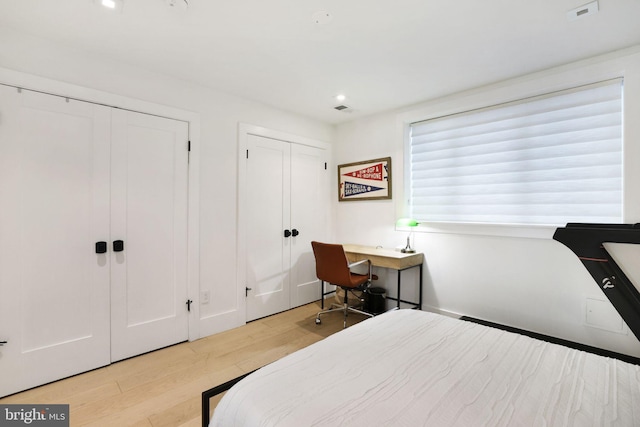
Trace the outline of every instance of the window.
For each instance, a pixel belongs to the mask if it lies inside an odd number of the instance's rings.
[[[411,216],[422,221],[506,224],[529,224],[562,225],[568,222],[622,223],[622,79],[605,82],[510,103],[418,122],[410,125],[410,180],[409,187]]]

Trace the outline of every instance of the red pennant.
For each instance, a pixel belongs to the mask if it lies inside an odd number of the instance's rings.
[[[383,174],[383,164],[379,163],[359,170],[343,174],[343,176],[347,176],[362,179],[381,181],[384,179]]]

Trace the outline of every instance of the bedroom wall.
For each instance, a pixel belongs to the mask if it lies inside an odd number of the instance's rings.
[[[236,274],[237,224],[237,144],[238,124],[242,122],[322,141],[331,142],[333,135],[333,126],[284,112],[272,107],[232,96],[220,91],[206,88],[97,56],[90,52],[78,51],[38,38],[15,32],[6,27],[0,29],[0,69],[3,83],[10,83],[17,75],[20,80],[36,82],[55,93],[59,90],[71,90],[81,98],[94,101],[98,98],[118,101],[122,97],[193,112],[199,119],[199,147],[196,147],[199,164],[199,241],[200,269],[192,274],[199,275],[199,289],[211,291],[211,303],[198,306],[200,320],[196,328],[196,336],[204,336],[242,324],[246,320],[237,315],[238,298]],[[51,78],[53,83],[42,82],[38,77]],[[56,82],[73,85],[72,87],[56,84]],[[198,295],[190,295],[196,302]]]
[[[459,315],[466,315],[634,356],[640,358],[640,342],[629,330],[579,261],[568,248],[550,238],[555,228],[533,227],[494,227],[422,224],[420,232],[414,233],[414,247],[425,253],[424,288],[424,309]],[[625,76],[625,207],[626,223],[640,222],[640,131],[640,61],[640,49],[637,47],[496,84],[338,126],[334,151],[335,162],[339,164],[388,156],[392,156],[393,201],[340,202],[334,197],[336,241],[388,247],[403,247],[408,233],[394,230],[395,219],[403,216],[403,147],[406,124],[422,119],[610,78]],[[638,269],[640,257],[639,245],[626,245],[630,253],[625,264],[629,271]],[[379,271],[380,283],[393,284],[396,279],[395,272]],[[412,278],[408,275],[403,280],[408,297],[414,292]],[[635,281],[640,285],[640,274],[636,273]]]

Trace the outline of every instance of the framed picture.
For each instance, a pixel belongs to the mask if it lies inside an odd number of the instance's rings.
[[[392,199],[391,172],[391,157],[377,159],[364,161],[360,162],[338,165],[338,169],[339,201],[362,200],[371,200]]]

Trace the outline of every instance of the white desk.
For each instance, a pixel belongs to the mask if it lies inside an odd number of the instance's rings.
[[[413,305],[418,309],[422,309],[422,286],[423,282],[422,271],[423,262],[424,258],[422,253],[404,253],[395,250],[368,246],[349,244],[342,245],[350,262],[354,262],[366,259],[370,260],[373,266],[388,268],[397,270],[397,298],[386,297],[397,302],[397,307],[400,308],[400,302]],[[401,272],[414,267],[419,267],[419,302],[401,300]]]

